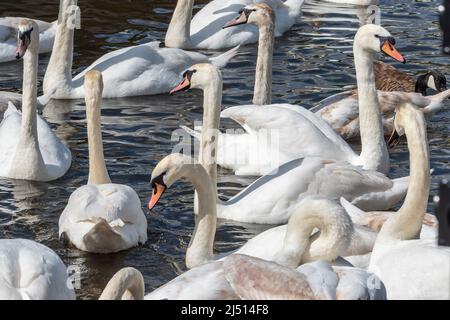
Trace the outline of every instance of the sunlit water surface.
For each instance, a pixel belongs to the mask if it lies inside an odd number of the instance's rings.
[[[116,254],[106,255],[86,254],[67,245],[58,240],[58,220],[71,193],[87,182],[88,158],[84,101],[53,101],[43,113],[58,135],[72,149],[73,161],[70,171],[61,179],[48,183],[35,183],[0,179],[0,238],[25,238],[37,240],[55,250],[68,265],[81,272],[81,289],[77,290],[78,299],[96,298],[112,275],[123,266],[134,266],[144,274],[147,293],[186,270],[184,263],[185,252],[193,227],[193,188],[187,183],[178,183],[169,190],[160,203],[148,216],[148,242],[143,246]],[[288,33],[277,39],[274,60],[274,102],[284,102],[301,105],[309,108],[322,99],[355,84],[351,44],[360,20],[366,19],[365,9],[330,4],[320,5],[321,1],[307,1],[303,16]],[[104,148],[108,169],[113,182],[131,185],[138,193],[144,209],[151,193],[149,182],[151,171],[155,164],[173,149],[172,132],[182,124],[191,125],[202,116],[200,92],[194,91],[174,96],[165,95],[128,99],[104,100],[102,113]],[[79,72],[97,57],[114,49],[163,38],[176,1],[146,1],[78,0],[82,13],[82,29],[75,32],[74,74]],[[397,38],[399,50],[408,58],[408,65],[394,65],[416,76],[420,71],[436,68],[449,75],[449,58],[440,56],[440,34],[437,21],[436,8],[441,1],[426,2],[382,0],[382,24]],[[256,45],[241,47],[241,54],[223,71],[224,77],[223,107],[251,103],[256,51]],[[431,154],[431,165],[435,170],[433,175],[432,196],[436,192],[438,181],[449,174],[450,142],[448,135],[450,124],[450,112],[444,111],[432,120],[428,130]],[[56,19],[59,0],[28,1],[24,0],[7,1],[0,3],[0,16],[28,16],[50,21]],[[218,253],[238,248],[247,240],[268,227],[220,221],[214,247]],[[0,90],[21,91],[21,62],[0,64]],[[226,198],[237,192],[253,180],[232,178],[229,172],[220,170],[220,196]],[[391,152],[392,177],[408,175],[408,155],[405,142]],[[45,55],[40,58],[39,82],[41,82],[49,56]],[[207,1],[196,1],[195,11],[201,8]],[[433,210],[430,196],[429,210]]]

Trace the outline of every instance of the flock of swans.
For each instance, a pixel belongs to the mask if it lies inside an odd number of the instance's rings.
[[[116,272],[99,299],[449,299],[450,248],[437,246],[437,222],[434,216],[426,213],[430,184],[430,170],[426,120],[443,108],[450,95],[444,75],[434,70],[425,72],[416,80],[377,59],[383,54],[401,63],[407,62],[395,47],[395,39],[385,28],[372,24],[362,25],[355,34],[353,48],[357,88],[328,98],[309,110],[291,104],[272,104],[272,66],[275,38],[288,31],[300,16],[303,0],[212,0],[192,18],[194,0],[178,0],[163,44],[152,42],[112,51],[97,59],[82,72],[72,78],[74,29],[69,27],[71,8],[78,0],[61,0],[58,20],[51,23],[21,18],[0,18],[0,62],[23,58],[23,95],[0,91],[0,112],[4,115],[0,127],[0,177],[36,181],[51,181],[64,176],[71,167],[71,152],[59,139],[37,111],[51,99],[85,99],[89,156],[89,174],[87,184],[73,191],[59,220],[59,234],[81,251],[106,254],[129,249],[147,241],[147,220],[137,193],[131,187],[111,182],[104,159],[101,126],[101,99],[179,92],[196,88],[203,92],[203,120],[201,128],[185,129],[201,142],[198,159],[175,153],[164,157],[152,171],[150,186],[152,193],[148,208],[156,207],[167,189],[184,178],[195,187],[195,226],[184,258],[188,270],[146,296],[143,276],[137,269],[129,267]],[[0,239],[0,299],[75,299],[74,289],[68,285],[66,266],[53,250],[31,240]],[[253,104],[222,109],[222,70],[239,51],[239,46],[258,42]],[[238,250],[216,256],[213,249],[218,218],[250,223],[278,225],[252,238]],[[217,189],[217,165],[231,170],[237,175],[255,175],[261,177],[228,201],[219,200]],[[403,134],[407,139],[411,175],[394,179],[387,176],[390,167],[388,145],[395,145]],[[38,97],[37,71],[39,54],[52,51],[43,82],[43,95]],[[221,118],[230,118],[242,126],[244,133],[210,135],[218,131]],[[257,137],[265,130],[275,130],[279,138],[277,146],[259,146]],[[227,49],[223,54],[211,57],[198,53],[193,49]],[[361,151],[358,155],[345,139],[361,136]],[[332,2],[368,5],[379,1],[351,0]],[[427,88],[435,89],[436,95],[425,96]],[[251,152],[258,149],[264,155],[256,158]],[[387,211],[397,204],[402,204],[396,212]]]

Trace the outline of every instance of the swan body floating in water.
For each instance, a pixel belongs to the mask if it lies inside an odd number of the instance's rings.
[[[76,6],[78,0],[62,0],[60,10],[54,46],[43,81],[43,87],[44,95],[53,92],[52,99],[74,99],[85,98],[85,89],[83,85],[86,72],[94,69],[102,72],[104,84],[103,97],[108,98],[149,95],[166,93],[177,84],[179,74],[191,65],[200,62],[210,62],[220,67],[225,66],[229,60],[237,54],[238,46],[216,57],[209,57],[199,53],[172,48],[161,48],[159,42],[151,42],[115,50],[104,55],[88,66],[72,79],[73,43],[74,29],[69,27],[68,22],[72,19],[70,7]]]
[[[23,20],[19,25],[19,46],[17,50],[19,58],[23,57],[24,67],[22,113],[10,102],[0,125],[0,176],[9,178],[36,181],[50,181],[60,178],[67,172],[71,165],[71,152],[58,138],[46,122],[36,113],[37,101],[37,77],[38,59],[39,29],[37,24],[31,20]]]
[[[134,190],[126,185],[112,183],[107,171],[103,153],[103,147],[101,131],[101,111],[102,77],[100,72],[93,70],[87,73],[85,78],[86,96],[86,108],[88,132],[89,166],[89,175],[88,184],[77,189],[72,193],[66,206],[59,220],[59,235],[65,234],[72,243],[80,250],[97,253],[108,253],[120,251],[145,243],[147,239],[147,222],[141,207],[140,199]]]

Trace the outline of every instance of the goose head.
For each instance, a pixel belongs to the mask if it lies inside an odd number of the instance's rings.
[[[409,122],[410,124],[412,119],[418,119],[415,117],[420,117],[423,123],[425,121],[423,113],[414,105],[410,103],[404,103],[396,107],[394,118],[394,128],[392,133],[388,141],[388,146],[391,148],[397,145],[404,134],[405,136],[405,129]]]
[[[222,81],[222,76],[220,70],[216,67],[211,64],[207,63],[201,63],[192,66],[187,70],[183,73],[182,78],[183,78],[179,85],[170,91],[170,95],[171,94],[196,88],[203,90],[211,86],[216,85]]]
[[[440,71],[436,70],[431,70],[425,74],[421,75],[417,78],[416,84],[415,91],[420,93],[425,96],[427,88],[430,88],[436,91],[441,92],[447,90],[447,83],[446,78]]]
[[[160,161],[154,169],[151,177],[152,195],[148,205],[148,209],[152,210],[159,201],[165,190],[171,187],[176,181],[186,177],[189,175],[190,170],[194,169],[199,164],[195,164],[192,158],[181,154],[174,153],[167,156]]]
[[[399,53],[395,47],[396,42],[394,37],[384,28],[378,25],[372,24],[368,24],[359,28],[359,29],[355,36],[355,41],[354,45],[371,54],[382,53],[393,58],[395,60],[402,63],[406,63],[406,59]]]
[[[264,3],[256,3],[248,5],[239,11],[239,16],[225,24],[223,28],[227,28],[244,24],[251,24],[255,25],[259,27],[269,25],[273,25],[275,21],[275,14],[272,8],[268,4]]]
[[[31,20],[23,19],[18,25],[18,36],[16,54],[16,59],[22,59],[25,54],[30,46],[33,47],[39,46],[39,32],[37,24]]]

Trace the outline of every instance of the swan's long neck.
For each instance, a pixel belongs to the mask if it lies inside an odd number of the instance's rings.
[[[98,300],[125,300],[123,299],[132,300],[142,300],[144,297],[144,280],[140,272],[133,268],[124,268],[115,274],[111,280],[110,280]]]
[[[106,184],[111,182],[106,166],[104,158],[101,127],[101,101],[102,91],[100,86],[93,85],[95,86],[86,89],[86,113],[87,119],[88,139],[89,161],[89,173],[88,184]]]
[[[283,247],[277,254],[275,260],[280,264],[291,267],[298,267],[300,264],[311,261],[320,260],[332,261],[336,259],[345,248],[349,245],[353,232],[353,225],[350,218],[341,206],[328,200],[318,199],[320,200],[305,200],[299,208],[291,217],[288,223],[286,235],[284,241]],[[316,227],[321,233],[311,237],[311,234]],[[309,253],[314,251],[314,257]],[[313,246],[314,250],[309,250]]]
[[[13,163],[13,176],[18,179],[23,178],[34,180],[40,180],[44,178],[47,172],[43,158],[39,147],[37,127],[37,114],[36,110],[37,98],[37,83],[38,63],[39,41],[39,31],[36,25],[35,25],[31,34],[31,41],[23,60],[23,84],[22,107],[22,117],[20,135],[19,141]]]
[[[218,133],[220,118],[222,95],[222,78],[220,72],[216,70],[210,73],[208,86],[203,89],[204,96],[203,107],[203,122],[199,152],[199,162],[206,170],[212,182],[213,186],[214,194],[217,195],[217,159]],[[197,203],[195,205],[195,211],[198,212]]]
[[[272,69],[273,57],[274,41],[275,23],[274,16],[271,22],[263,24],[259,28],[258,56],[257,58],[255,80],[253,104],[258,105],[264,105],[271,104],[272,96]]]
[[[213,254],[213,247],[216,228],[217,217],[216,206],[216,198],[215,185],[212,181],[202,165],[194,165],[190,171],[186,174],[186,178],[191,181],[198,195],[198,215],[195,215],[195,228],[191,238],[191,240],[186,253],[186,264],[188,268],[191,268],[211,261]]]
[[[56,97],[61,93],[68,94],[72,89],[72,78],[73,44],[75,21],[77,12],[76,10],[77,0],[61,0],[60,4],[57,28],[52,52],[44,78],[43,87],[44,94],[52,92],[54,88],[58,88],[54,96]]]
[[[192,48],[192,45],[190,37],[190,23],[191,23],[194,0],[178,0],[167,31],[165,39],[165,45],[168,47],[188,49],[188,48]]]
[[[373,54],[364,50],[359,44],[355,42],[354,49],[355,64],[358,89],[360,132],[362,149],[360,157],[364,169],[375,170],[383,173],[387,173],[389,169],[389,157],[387,147],[384,138],[384,134],[381,113],[378,98],[373,67]]]
[[[420,232],[424,215],[426,211],[429,194],[430,184],[429,157],[429,153],[426,129],[426,123],[423,115],[420,111],[413,109],[408,110],[408,118],[405,122],[406,124],[405,129],[410,157],[410,181],[405,201],[400,209],[386,221],[379,234],[377,239],[384,239],[407,240],[416,238]]]

